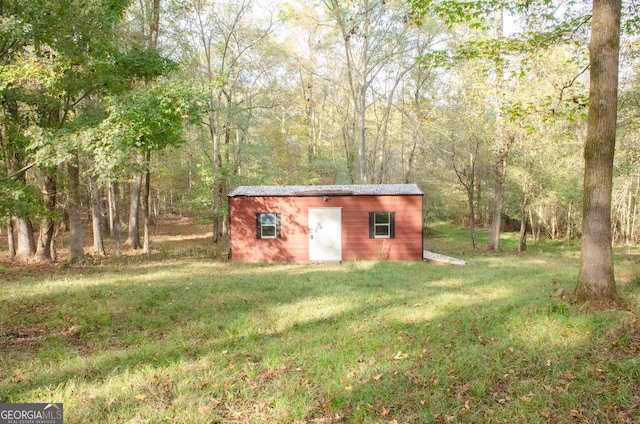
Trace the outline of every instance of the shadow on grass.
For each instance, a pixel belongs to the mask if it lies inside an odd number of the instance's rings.
[[[5,365],[0,373],[0,402],[64,400],[67,422],[183,421],[188,422],[338,422],[382,422],[489,422],[623,422],[637,412],[640,390],[633,340],[624,340],[625,332],[612,341],[608,331],[619,324],[621,312],[582,315],[548,296],[559,282],[570,281],[574,270],[561,258],[545,257],[546,267],[540,266],[540,257],[522,259],[517,273],[508,258],[492,258],[468,267],[442,267],[424,263],[348,262],[340,266],[225,264],[194,260],[87,271],[86,275],[67,274],[42,282],[30,280],[19,286],[2,288],[2,350]],[[620,348],[614,362],[608,353],[614,341]],[[20,348],[20,334],[31,335],[27,348]]]

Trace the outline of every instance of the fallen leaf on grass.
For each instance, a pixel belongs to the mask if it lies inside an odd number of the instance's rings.
[[[471,388],[471,382],[468,382],[461,387],[460,388],[458,394],[458,398],[462,398]]]
[[[524,402],[529,403],[532,401],[533,395],[531,394],[526,394],[528,395],[523,395],[519,397],[520,400]]]
[[[135,399],[140,401],[145,399],[146,397],[147,396],[143,394],[139,394],[135,396]]]
[[[393,359],[395,360],[399,360],[406,359],[410,356],[408,354],[404,353],[404,354],[400,351],[399,351],[394,355]]]

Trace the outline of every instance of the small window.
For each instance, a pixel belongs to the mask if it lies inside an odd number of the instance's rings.
[[[280,238],[280,213],[256,213],[257,237],[259,239],[269,239]]]
[[[369,215],[370,238],[395,238],[395,212],[371,212]]]

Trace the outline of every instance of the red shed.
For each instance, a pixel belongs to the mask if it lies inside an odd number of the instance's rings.
[[[233,260],[246,261],[290,261],[295,262],[356,260],[421,260],[423,256],[422,191],[414,184],[385,184],[381,185],[267,186],[240,186],[228,195],[230,223],[230,255]]]

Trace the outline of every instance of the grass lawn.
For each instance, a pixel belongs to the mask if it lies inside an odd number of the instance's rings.
[[[550,296],[558,288],[573,289],[578,271],[579,243],[544,241],[524,255],[471,252],[466,231],[442,224],[429,230],[424,248],[468,260],[468,266],[441,266],[428,263],[348,262],[338,265],[241,264],[210,259],[220,255],[202,248],[173,260],[170,254],[69,268],[0,268],[0,402],[64,402],[65,423],[340,423],[640,423],[640,326],[638,322],[640,293],[640,248],[616,250],[616,275],[620,294],[629,302],[629,310],[584,311]],[[515,251],[516,234],[503,235],[504,250]],[[486,246],[487,233],[479,233],[481,246]]]

